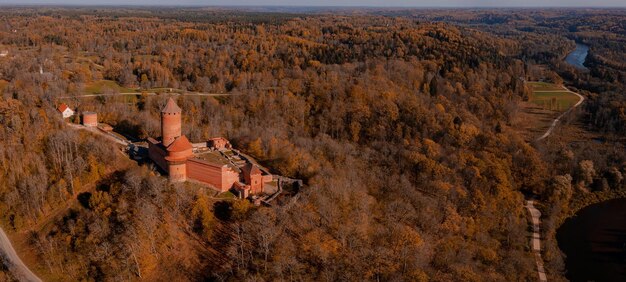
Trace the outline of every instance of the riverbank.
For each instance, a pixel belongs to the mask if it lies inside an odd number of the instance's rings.
[[[626,198],[626,189],[624,186],[621,190],[617,190],[599,191],[586,193],[581,195],[575,196],[570,203],[568,211],[562,213],[557,223],[559,227],[569,218],[573,217],[576,213],[585,208],[592,205],[607,201],[618,199]]]
[[[566,255],[565,265],[567,270],[566,277],[571,281],[626,281],[626,221],[623,220],[626,216],[626,198],[605,201],[589,206],[578,211],[575,216],[570,218],[558,229],[557,238],[559,247]]]
[[[576,47],[574,51],[570,52],[566,57],[564,61],[571,65],[580,70],[587,71],[588,71],[588,69],[584,64],[589,52],[589,46],[580,43],[576,43]]]

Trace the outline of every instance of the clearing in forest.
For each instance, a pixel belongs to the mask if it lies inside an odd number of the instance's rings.
[[[531,97],[530,102],[545,109],[558,111],[563,112],[567,110],[574,105],[579,101],[579,97],[569,92],[565,91],[534,91],[532,98]]]
[[[528,82],[528,85],[532,87],[533,91],[546,91],[559,90],[563,90],[563,88],[562,86],[547,82]]]
[[[579,101],[579,97],[566,90],[563,86],[545,82],[529,82],[529,84],[533,90],[533,94],[530,99],[530,102],[546,110],[550,110],[560,112],[564,112],[574,105]]]
[[[532,141],[545,133],[552,123],[554,119],[577,103],[579,101],[579,97],[568,91],[561,85],[544,82],[528,82],[528,85],[532,87],[533,93],[529,101],[521,103],[521,110],[515,123],[514,127],[518,129],[526,141]]]

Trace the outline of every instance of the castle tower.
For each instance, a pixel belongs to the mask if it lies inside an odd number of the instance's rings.
[[[187,177],[187,170],[186,163],[188,159],[193,157],[192,145],[187,138],[183,135],[175,140],[166,150],[168,155],[164,158],[167,161],[169,178],[171,182],[181,182],[186,181]]]
[[[167,147],[174,142],[175,139],[181,136],[181,109],[172,98],[169,98],[166,105],[161,112],[161,124],[162,142],[165,147]]]
[[[263,193],[263,184],[262,173],[260,169],[255,164],[249,163],[242,168],[244,177],[245,183],[250,186],[252,195],[253,194]]]

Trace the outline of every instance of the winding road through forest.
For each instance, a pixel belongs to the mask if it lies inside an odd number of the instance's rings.
[[[530,239],[530,244],[535,257],[539,281],[544,282],[548,281],[544,266],[544,262],[541,253],[541,246],[540,223],[541,213],[534,205],[534,200],[526,200],[524,207],[527,209],[531,217],[532,235]],[[563,86],[563,90],[545,91],[539,91],[542,92],[567,92],[575,95],[579,97],[579,101],[552,121],[551,125],[543,135],[536,139],[536,141],[540,141],[550,136],[561,119],[583,103],[585,99],[582,95],[572,91]]]
[[[33,273],[22,261],[17,254],[5,232],[0,227],[0,255],[3,261],[7,266],[14,276],[20,281],[37,282],[43,281]]]
[[[534,200],[526,200],[526,207],[529,212],[531,216],[532,227],[533,231],[531,239],[531,244],[533,252],[535,253],[537,269],[539,278],[539,281],[543,282],[547,281],[547,277],[545,271],[541,254],[541,247],[540,226],[540,222],[541,212],[534,207]]]
[[[577,103],[557,117],[551,124],[551,125],[545,133],[540,137],[536,139],[536,141],[540,141],[546,138],[550,135],[551,135],[556,126],[562,118],[584,102],[585,98],[581,95],[577,93],[572,91],[565,87],[563,87],[563,90],[543,91],[536,91],[539,92],[545,93],[552,92],[564,92],[564,91],[575,95],[579,97],[579,101]]]

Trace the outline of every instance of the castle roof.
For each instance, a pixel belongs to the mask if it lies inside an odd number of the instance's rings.
[[[189,150],[193,148],[191,143],[189,141],[185,135],[183,135],[179,137],[175,139],[175,140],[167,149],[168,152],[183,152],[181,151]]]
[[[165,106],[162,110],[161,112],[164,113],[181,113],[181,109],[172,98],[169,98]]]
[[[245,173],[251,175],[262,174],[261,170],[259,169],[257,165],[251,163],[247,163],[242,169],[244,172]]]

